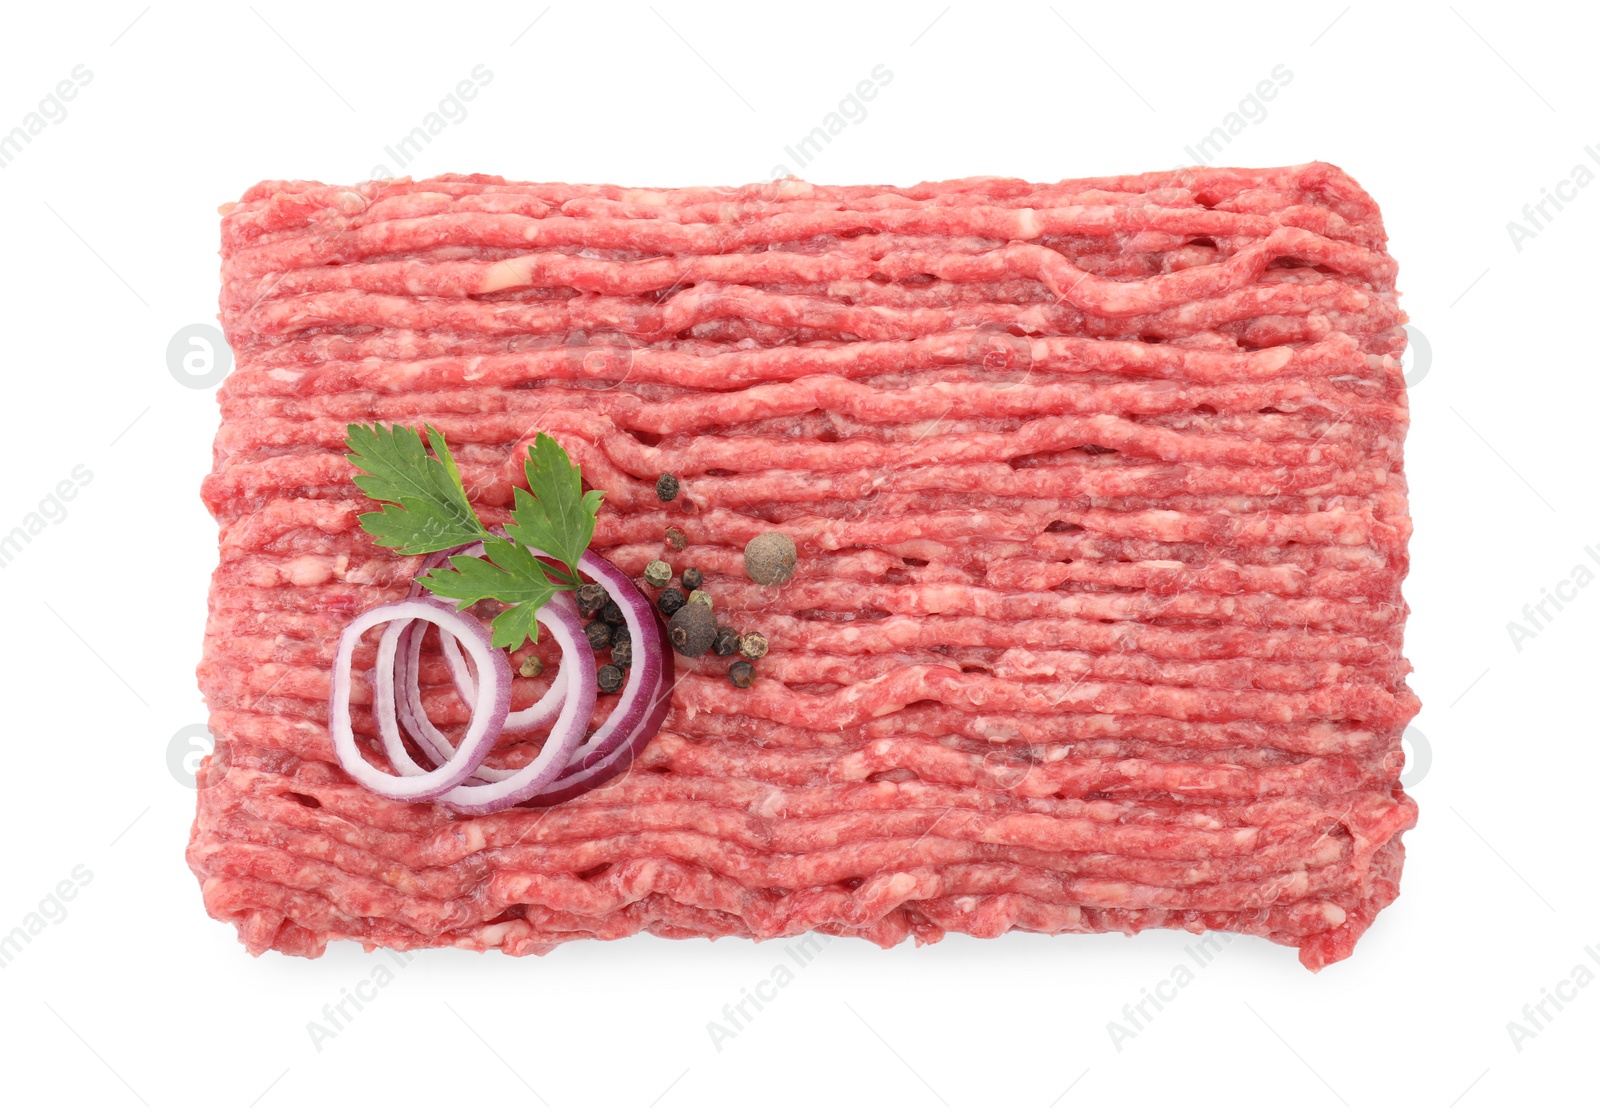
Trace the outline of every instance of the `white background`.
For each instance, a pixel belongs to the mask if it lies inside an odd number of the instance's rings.
[[[80,863],[93,878],[0,974],[0,1104],[255,1111],[361,1108],[552,1109],[1119,1109],[1128,1107],[1471,1110],[1592,1102],[1600,988],[1588,986],[1518,1051],[1506,1025],[1580,963],[1600,977],[1600,900],[1595,883],[1595,630],[1600,588],[1590,586],[1519,650],[1506,626],[1600,547],[1594,500],[1594,268],[1600,185],[1588,186],[1518,249],[1506,226],[1583,163],[1600,172],[1590,17],[1571,7],[1266,5],[1259,8],[953,5],[617,8],[465,5],[168,4],[10,6],[0,26],[0,133],[11,128],[80,63],[93,78],[0,175],[0,300],[5,348],[0,534],[12,529],[80,463],[94,479],[0,576],[5,612],[5,806],[0,808],[0,935],[17,926]],[[740,1036],[716,1050],[705,1026],[782,960],[781,943],[629,941],[565,946],[544,960],[428,952],[406,966],[336,945],[320,960],[246,956],[231,928],[208,920],[183,857],[195,796],[170,767],[173,733],[205,718],[194,680],[216,535],[197,495],[217,417],[212,393],[175,382],[164,356],[173,333],[216,314],[218,206],[264,177],[359,181],[478,63],[493,80],[409,170],[670,186],[762,180],[874,65],[894,74],[875,102],[803,172],[815,181],[899,183],[976,173],[1055,178],[1170,168],[1280,63],[1294,77],[1218,161],[1259,167],[1326,159],[1348,169],[1383,205],[1407,310],[1433,352],[1414,394],[1408,457],[1415,523],[1408,645],[1433,762],[1414,787],[1423,815],[1408,844],[1403,893],[1347,960],[1313,977],[1282,946],[1238,939],[1136,1038],[1115,1048],[1106,1025],[1185,958],[1188,936],[952,938],[930,949],[835,941]],[[315,1049],[306,1026],[382,960],[396,977],[336,1038]]]

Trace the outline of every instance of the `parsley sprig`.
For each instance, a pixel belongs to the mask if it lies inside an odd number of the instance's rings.
[[[513,649],[537,637],[536,612],[559,591],[579,588],[577,565],[591,541],[603,491],[582,491],[580,471],[556,441],[541,432],[529,446],[524,469],[529,489],[514,488],[514,510],[503,537],[485,527],[468,500],[461,477],[443,436],[430,425],[420,431],[412,427],[350,424],[347,430],[348,459],[360,472],[353,478],[360,489],[383,506],[358,518],[361,527],[382,545],[413,556],[481,541],[484,557],[453,556],[450,568],[435,568],[418,579],[426,588],[464,608],[488,599],[509,605],[491,623],[493,645]],[[531,555],[528,546],[549,554],[565,568],[558,568]]]

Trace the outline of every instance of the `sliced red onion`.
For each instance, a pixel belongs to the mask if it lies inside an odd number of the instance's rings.
[[[395,689],[399,695],[396,702],[399,721],[421,750],[438,766],[449,758],[437,743],[441,741],[448,745],[448,740],[434,728],[423,707],[420,690],[420,654],[424,629],[406,622],[405,630],[397,647]],[[455,546],[426,556],[409,584],[408,598],[430,595],[417,578],[432,569],[441,567],[449,558],[461,553],[471,546]],[[447,642],[456,649],[457,658],[461,658],[460,644],[441,629],[439,636],[442,644]],[[473,692],[475,702],[476,684],[474,679]],[[463,673],[467,666],[462,658]]]
[[[406,629],[397,647],[395,685],[398,696],[396,703],[400,723],[418,746],[436,766],[444,764],[454,752],[454,746],[433,724],[424,707],[420,689],[420,658],[424,628],[407,622]],[[439,638],[448,660],[452,649],[459,667],[452,663],[451,670],[456,689],[472,711],[476,702],[476,680],[470,674],[458,642],[441,628]],[[474,547],[468,544],[429,554],[419,567],[409,586],[408,597],[431,596],[417,578],[428,571],[442,566],[448,559]],[[471,688],[464,691],[461,682],[463,676],[467,677]],[[468,784],[480,780],[475,774]]]
[[[397,711],[400,723],[435,764],[444,764],[454,752],[454,745],[434,726],[423,705],[420,686],[420,659],[425,627],[420,624],[405,624],[410,628],[402,635],[397,649],[395,681]],[[453,638],[441,631],[440,636],[460,648]]]
[[[462,700],[470,705],[476,700],[476,681],[470,670],[458,643],[447,636],[441,636],[441,649],[451,674],[453,687]]]
[[[568,683],[565,657],[559,664],[547,690],[538,701],[526,708],[513,710],[508,717],[505,729],[522,731],[545,729],[556,720]],[[458,643],[448,635],[441,633],[440,638],[442,652],[451,673],[453,686],[464,704],[470,709],[476,703],[476,681]]]
[[[455,746],[432,722],[423,706],[418,679],[421,643],[420,633],[412,644],[408,660],[401,660],[399,708],[402,721],[424,749],[441,764],[454,754]],[[508,713],[504,730],[540,730],[556,723],[564,706],[570,672],[567,666],[570,652],[564,643],[561,667],[547,692],[530,707]],[[551,610],[572,612],[568,618],[581,633],[582,623],[569,593],[560,593],[538,612],[539,622],[553,629],[557,621]],[[519,771],[483,765],[474,774],[474,778],[488,783],[507,780]],[[461,698],[470,710],[475,710],[476,696]],[[584,650],[577,656],[589,658],[592,666],[593,654],[584,641]],[[454,644],[454,639],[441,631],[441,638],[447,645]]]
[[[416,597],[372,608],[352,621],[342,633],[334,660],[329,725],[336,755],[347,773],[368,789],[397,801],[423,801],[435,799],[461,785],[484,761],[499,736],[509,710],[511,679],[509,657],[493,648],[489,631],[479,619],[435,599]],[[456,753],[436,770],[425,771],[393,744],[400,739],[394,692],[394,656],[400,639],[413,620],[437,625],[457,639],[471,655],[481,680],[479,701]],[[353,654],[364,632],[384,623],[392,624],[380,641],[380,660],[387,646],[389,667],[375,669],[373,711],[379,722],[382,741],[400,775],[386,773],[367,763],[355,741],[350,707]]]
[[[635,658],[616,706],[603,725],[577,747],[560,774],[541,789],[515,802],[542,806],[566,801],[613,777],[627,766],[647,741],[657,733],[670,707],[670,693],[675,682],[675,662],[665,629],[655,609],[630,577],[604,558],[590,552],[580,559],[579,571],[601,584],[621,609],[635,649]],[[458,552],[471,556],[483,553],[482,546],[472,546]],[[491,777],[499,771],[479,770],[478,777]],[[563,666],[572,653],[563,645]],[[530,547],[535,556],[548,557],[543,551]],[[440,802],[450,804],[453,794]],[[565,592],[556,598],[565,601]]]
[[[571,682],[565,651],[549,688],[541,698],[528,708],[512,711],[508,716],[506,726],[508,730],[539,730],[547,727],[557,719]],[[563,593],[555,599],[561,601],[566,599],[569,593]],[[568,605],[576,616],[576,608],[569,601]],[[592,659],[594,654],[591,648],[586,655]]]
[[[419,672],[422,629],[406,629],[397,648],[397,662],[396,689],[403,695],[398,708],[400,722],[435,763],[446,762],[446,757],[434,744],[434,739],[439,736],[422,710]],[[430,595],[417,578],[435,568],[441,567],[446,560],[465,551],[471,546],[457,546],[427,555],[408,586],[408,598]],[[469,676],[472,697],[468,702],[470,708],[476,697],[476,681],[467,674],[467,666],[458,642],[441,629],[439,636],[448,661],[452,649],[455,656],[451,664],[451,671],[458,693],[463,693],[460,676]],[[404,627],[411,628],[414,624],[406,623]]]
[[[658,640],[659,658],[662,664],[657,685],[640,710],[642,714],[623,738],[615,740],[607,753],[593,750],[574,756],[560,776],[539,793],[522,802],[527,806],[546,807],[570,800],[613,778],[628,768],[650,739],[656,735],[670,710],[670,698],[675,685],[675,662],[665,626],[658,616],[653,616],[653,634]],[[620,702],[612,717],[616,719],[624,711]],[[635,662],[641,655],[636,651]]]
[[[563,593],[539,611],[539,616],[562,649],[563,661],[570,663],[568,694],[539,754],[526,766],[510,772],[498,780],[479,785],[459,784],[437,797],[437,802],[462,813],[480,815],[495,812],[527,799],[561,775],[581,741],[593,714],[597,691],[595,657],[584,636],[582,621],[573,602]],[[509,676],[509,656],[499,656]],[[478,776],[488,776],[493,770],[476,769]],[[484,691],[477,707],[481,709],[489,693]],[[479,677],[485,676],[480,663]]]
[[[385,753],[398,772],[413,776],[426,770],[413,761],[406,750],[401,728],[412,737],[435,766],[442,765],[447,759],[433,744],[432,739],[419,730],[415,713],[421,699],[414,704],[409,697],[415,689],[415,673],[412,667],[413,649],[420,648],[421,636],[427,625],[406,620],[389,622],[381,636],[373,674],[374,714]]]
[[[581,571],[603,586],[623,613],[635,650],[633,663],[615,709],[601,727],[579,747],[560,777],[525,804],[544,806],[566,801],[619,773],[658,730],[670,707],[670,694],[675,682],[675,664],[671,645],[657,612],[630,577],[604,558],[587,552],[578,565]]]
[[[573,758],[580,763],[614,750],[644,717],[649,696],[659,687],[664,669],[672,669],[672,652],[653,606],[630,578],[609,561],[592,553],[587,553],[579,560],[579,570],[603,586],[622,612],[636,652],[615,710]],[[661,652],[650,652],[659,645]]]
[[[509,655],[495,651],[485,625],[413,581],[407,601],[371,609],[345,628],[336,658],[330,727],[342,766],[366,787],[397,800],[435,800],[465,814],[488,814],[519,803],[546,806],[570,799],[624,771],[664,722],[675,681],[675,663],[663,622],[632,580],[606,560],[591,553],[581,558],[578,569],[602,585],[620,607],[637,651],[616,708],[588,740],[583,739],[596,702],[596,667],[573,598],[560,592],[537,615],[563,648],[560,667],[547,692],[528,709],[509,711],[511,676]],[[380,742],[399,776],[378,771],[362,759],[350,725],[350,660],[363,632],[386,622],[372,679]],[[460,745],[454,744],[429,719],[420,694],[421,647],[429,623],[438,627],[441,647],[456,689],[473,714]],[[537,758],[521,770],[495,769],[482,764],[504,728],[533,729],[547,726],[551,731]],[[438,567],[454,555],[482,555],[482,545],[459,546],[428,556],[418,572]],[[406,750],[406,733],[438,767],[430,771],[417,763]]]

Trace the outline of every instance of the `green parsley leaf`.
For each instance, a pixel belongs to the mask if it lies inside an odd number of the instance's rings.
[[[444,599],[456,601],[459,610],[484,600],[492,600],[511,605],[491,623],[492,645],[515,649],[527,640],[537,641],[536,612],[564,587],[551,581],[549,568],[521,545],[495,538],[485,542],[485,557],[459,555],[451,559],[451,567],[434,569],[418,579],[425,587]]]
[[[448,568],[435,568],[417,579],[432,592],[464,609],[487,599],[508,605],[491,623],[492,645],[512,649],[537,638],[536,612],[560,590],[573,590],[580,584],[575,568],[592,539],[603,491],[582,492],[580,471],[556,441],[541,432],[530,446],[525,468],[530,490],[514,489],[514,517],[507,527],[509,541],[486,529],[468,501],[462,480],[443,436],[429,425],[424,434],[407,426],[351,425],[347,429],[348,460],[362,471],[353,478],[362,491],[383,505],[380,510],[359,516],[360,525],[381,544],[405,554],[424,554],[481,541],[484,557],[454,556]],[[533,556],[528,546],[548,554],[571,570],[565,572]]]
[[[582,492],[580,470],[555,440],[541,432],[529,446],[525,470],[530,490],[514,489],[514,519],[507,527],[508,534],[519,543],[537,548],[549,554],[570,569],[569,579],[575,587],[577,580],[577,564],[592,540],[597,514],[604,492],[598,491]]]
[[[468,500],[460,475],[442,435],[427,426],[428,441],[438,456],[429,456],[421,434],[412,427],[350,424],[347,428],[348,461],[363,472],[353,479],[365,494],[384,505],[381,510],[358,516],[361,527],[383,545],[405,554],[424,554],[480,540],[487,534]]]

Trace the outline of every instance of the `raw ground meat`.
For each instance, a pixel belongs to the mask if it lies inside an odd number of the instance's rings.
[[[224,210],[221,317],[238,365],[219,393],[223,419],[204,496],[221,529],[200,678],[214,735],[188,854],[211,915],[234,924],[248,950],[318,956],[330,941],[543,954],[562,941],[632,935],[776,937],[814,931],[890,944],[957,933],[1235,930],[1292,945],[1312,970],[1342,958],[1395,894],[1415,805],[1400,788],[1401,732],[1417,710],[1402,649],[1407,536],[1402,315],[1377,205],[1335,166],[1197,170],[1047,184],[978,178],[911,187],[822,187],[791,180],[739,189],[640,190],[455,176],[343,186],[267,181]],[[431,423],[447,436],[481,517],[503,522],[533,433],[550,432],[606,495],[594,546],[633,576],[654,558],[701,569],[722,620],[771,640],[749,690],[728,683],[725,658],[682,659],[670,717],[629,773],[565,805],[472,818],[374,797],[336,765],[326,727],[330,659],[340,630],[359,611],[401,596],[420,561],[379,548],[355,524],[366,509],[341,446],[350,421]],[[776,590],[744,578],[742,546],[772,528],[796,541],[798,574]],[[431,647],[422,665],[425,702],[441,727],[468,718]],[[516,681],[518,705],[544,691],[558,650],[543,639],[544,679]],[[537,739],[506,737],[494,761],[516,766],[537,752]],[[664,470],[680,477],[682,497],[663,505],[653,487]],[[358,683],[357,736],[372,727]]]

